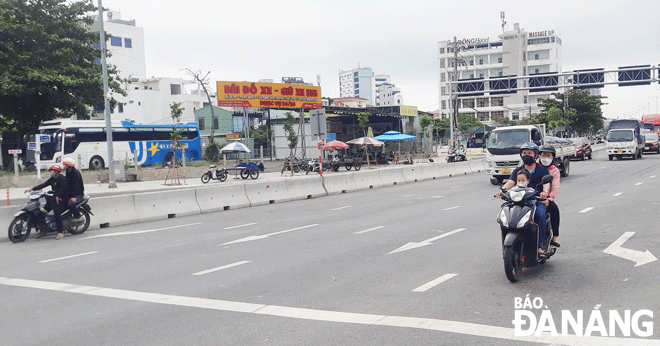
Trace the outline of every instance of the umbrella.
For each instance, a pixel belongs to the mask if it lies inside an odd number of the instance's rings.
[[[220,151],[224,154],[235,153],[249,153],[251,152],[249,148],[245,145],[241,143],[237,142],[233,142],[222,147]]]
[[[383,142],[387,141],[399,141],[416,139],[416,136],[408,135],[395,131],[388,131],[381,135],[375,137],[373,138]]]
[[[380,141],[370,137],[360,137],[347,142],[346,141],[347,144],[366,145],[382,146],[384,143]]]
[[[349,148],[349,145],[343,142],[337,140],[333,140],[325,144],[320,148],[323,150],[332,150],[345,149]]]

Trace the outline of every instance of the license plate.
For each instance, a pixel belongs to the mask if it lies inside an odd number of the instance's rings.
[[[617,150],[617,153],[622,153],[622,150]]]
[[[511,169],[507,168],[503,169],[502,168],[502,173],[506,173],[509,174],[511,173]]]

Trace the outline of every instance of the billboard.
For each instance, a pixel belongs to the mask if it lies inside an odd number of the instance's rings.
[[[267,83],[235,82],[217,81],[217,96],[218,106],[223,107],[256,107],[273,108],[316,109],[322,107],[321,100],[321,88],[317,86],[313,86],[297,84]]]
[[[401,105],[399,108],[400,112],[399,112],[401,116],[418,116],[418,111],[416,106],[406,106]]]

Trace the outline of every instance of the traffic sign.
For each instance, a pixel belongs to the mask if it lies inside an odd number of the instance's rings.
[[[37,149],[36,142],[28,142],[27,145],[27,149],[30,150],[35,150]]]
[[[39,138],[40,138],[40,142],[43,143],[50,143],[50,136],[48,135],[40,135]]]
[[[22,149],[11,149],[7,151],[9,152],[7,153],[12,154],[22,154]]]

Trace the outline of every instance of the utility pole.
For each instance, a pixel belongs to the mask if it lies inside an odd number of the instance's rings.
[[[450,117],[450,149],[454,144],[454,118],[458,119],[457,118],[458,112],[458,96],[454,90],[456,85],[455,80],[458,81],[458,53],[458,48],[456,36],[454,36],[454,43],[453,47],[454,51],[454,75],[450,82],[450,99],[453,100],[453,106],[452,113]]]
[[[115,174],[113,152],[113,144],[112,127],[110,113],[108,94],[108,82],[106,56],[106,44],[104,28],[104,22],[102,0],[98,0],[98,4],[100,31],[101,54],[104,94],[104,113],[106,128],[106,136],[108,156],[109,180],[109,188],[117,188],[115,180]]]

